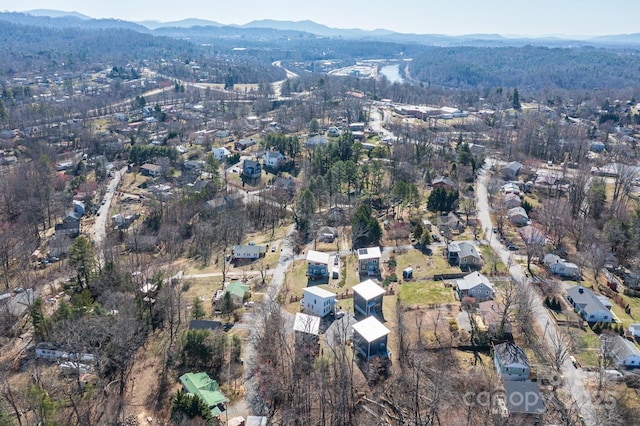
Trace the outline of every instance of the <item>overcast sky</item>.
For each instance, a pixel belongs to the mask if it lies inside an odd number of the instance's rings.
[[[168,21],[190,18],[198,18],[216,21],[225,24],[242,24],[259,19],[296,20],[310,20],[333,27],[371,29],[382,28],[405,33],[431,33],[455,35],[481,33],[493,33],[505,35],[597,35],[631,33],[640,32],[640,0],[617,0],[610,2],[599,0],[388,0],[325,0],[308,2],[301,0],[184,0],[173,2],[158,0],[19,0],[0,0],[0,11],[23,11],[35,9],[50,9],[79,12],[94,18],[116,18],[131,21],[153,20]]]

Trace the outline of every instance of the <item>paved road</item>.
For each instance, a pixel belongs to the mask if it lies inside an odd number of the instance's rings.
[[[98,247],[98,254],[100,262],[102,262],[102,252],[100,248],[106,237],[106,228],[109,218],[109,212],[111,203],[115,192],[120,182],[123,175],[126,172],[127,166],[114,173],[114,176],[108,185],[106,193],[103,199],[104,203],[100,207],[96,215],[96,220],[93,226],[93,241],[97,249]]]
[[[531,280],[527,277],[523,268],[513,260],[511,252],[496,238],[490,238],[491,247],[506,265],[511,265],[509,272],[514,279],[522,285],[521,291],[531,291],[535,296],[533,306],[534,317],[541,330],[545,330],[544,338],[551,347],[557,342],[562,340],[558,338],[558,325],[553,321],[548,312],[544,307],[540,298],[532,287]],[[589,394],[584,385],[585,374],[582,370],[574,367],[568,359],[562,364],[562,373],[565,379],[564,384],[567,391],[574,399],[587,425],[597,425],[597,416]],[[490,232],[493,227],[490,215],[490,210],[488,202],[487,184],[489,164],[489,158],[485,164],[479,175],[477,190],[477,215],[483,228]]]

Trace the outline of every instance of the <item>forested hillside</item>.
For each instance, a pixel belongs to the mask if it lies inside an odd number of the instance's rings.
[[[601,88],[618,89],[635,85],[640,75],[640,57],[637,50],[610,50],[591,48],[566,49],[527,46],[519,48],[510,47],[500,48],[460,47],[446,48],[426,48],[425,52],[415,58],[410,65],[411,77],[426,83],[458,88],[517,87],[528,89],[590,89]]]

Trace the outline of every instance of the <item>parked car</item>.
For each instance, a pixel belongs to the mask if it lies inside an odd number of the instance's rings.
[[[575,356],[571,355],[569,358],[569,359],[574,367],[577,368],[578,368],[578,364],[576,359]]]

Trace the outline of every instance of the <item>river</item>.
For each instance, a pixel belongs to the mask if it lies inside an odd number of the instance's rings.
[[[393,65],[386,65],[380,68],[380,74],[384,75],[390,83],[402,83],[403,79],[400,73],[399,67],[398,63]]]

